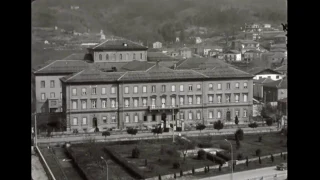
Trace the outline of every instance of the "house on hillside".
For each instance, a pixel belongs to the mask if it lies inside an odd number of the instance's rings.
[[[287,65],[283,65],[279,67],[274,70],[282,74],[283,75],[287,75]]]
[[[254,50],[251,50],[244,52],[243,56],[244,58],[243,60],[247,62],[250,62],[254,60],[260,60],[261,51],[253,49]]]
[[[262,31],[262,26],[261,28],[260,24],[256,23],[247,23],[249,24],[245,24],[245,32],[258,32]]]
[[[231,49],[234,49],[242,52],[243,54],[243,51],[254,49],[259,50],[259,43],[255,41],[251,40],[235,40],[233,41],[232,41],[231,45]]]
[[[263,24],[263,28],[271,28],[271,24]]]
[[[162,48],[162,43],[160,42],[154,42],[153,44],[153,48]]]
[[[239,51],[235,50],[230,50],[223,53],[224,57],[224,60],[227,61],[241,61],[241,53]]]
[[[191,49],[187,47],[182,47],[184,48],[181,48],[177,51],[179,51],[179,55],[185,58],[191,58],[192,56]]]
[[[274,55],[270,56],[269,59],[271,63],[272,67],[278,67],[282,65],[286,64],[286,62],[287,58],[285,54],[280,52],[275,52]]]
[[[210,50],[208,53],[208,56],[211,57],[218,57],[218,56],[221,52],[217,50],[213,49],[214,50]]]
[[[197,44],[202,43],[202,39],[199,37],[195,37],[195,43]]]
[[[262,101],[264,96],[263,97],[264,93],[263,85],[266,83],[274,82],[275,81],[269,78],[261,78],[259,79],[254,79],[253,82],[253,97],[258,100],[261,101]]]
[[[283,78],[283,79],[272,82],[266,83],[263,86],[264,89],[264,93],[265,97],[264,97],[266,102],[276,102],[279,100],[287,98],[287,78]]]
[[[277,44],[286,44],[287,42],[287,36],[283,34],[278,34],[280,35],[275,36],[273,39],[276,45]]]
[[[257,67],[253,68],[249,70],[248,69],[248,73],[255,75],[253,79],[258,80],[258,79],[267,78],[271,79],[275,81],[275,80],[279,80],[283,78],[282,74],[274,70],[268,68],[260,67]]]

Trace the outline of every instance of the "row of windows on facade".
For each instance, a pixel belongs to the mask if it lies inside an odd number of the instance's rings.
[[[194,104],[193,101],[193,95],[187,95],[187,102],[185,102],[185,97],[180,95],[179,100],[179,105],[183,105],[187,104],[190,105]],[[168,107],[167,100],[166,98],[162,97],[161,100],[161,107],[165,108]],[[112,108],[116,108],[117,106],[116,98],[110,98],[111,106]],[[140,107],[139,104],[139,98],[132,98],[133,100],[133,107]],[[148,98],[146,97],[142,97],[142,107],[144,107],[148,106],[148,102],[147,104]],[[71,100],[72,102],[72,109],[78,109],[78,100]],[[101,108],[107,108],[107,99],[101,99]],[[225,102],[230,104],[231,100],[231,94],[225,94]],[[124,106],[126,107],[130,107],[130,98],[124,98]],[[196,95],[196,104],[199,104],[198,105],[202,103],[202,96],[200,95]],[[92,99],[91,102],[91,108],[97,108],[97,99]],[[87,109],[87,100],[81,100],[81,105],[82,109]],[[155,109],[156,103],[156,98],[152,96],[151,101],[151,107]],[[208,95],[208,104],[213,103],[214,96],[215,95],[212,94]],[[240,102],[240,94],[238,93],[234,94],[235,100],[235,102]],[[222,94],[218,94],[220,95],[216,95],[217,99],[217,103],[222,103]],[[171,106],[176,106],[176,97],[171,97]],[[247,93],[243,93],[243,102],[247,102],[248,100],[248,95]]]
[[[46,100],[46,93],[41,93],[41,100]],[[55,92],[50,92],[50,98],[53,99],[55,98]],[[60,92],[60,99],[62,99],[62,92]]]
[[[55,88],[55,80],[50,80],[50,88]],[[45,80],[41,81],[40,86],[40,88],[45,88],[45,81],[43,81]],[[60,87],[62,87],[61,82],[60,83]]]
[[[112,60],[116,60],[116,54],[113,54],[112,58],[111,56]],[[125,60],[128,60],[129,58],[129,54],[126,54],[125,56]],[[103,59],[102,54],[99,54],[99,60],[102,60]],[[105,58],[107,59],[105,60],[109,60],[109,54],[106,54]],[[123,60],[123,56],[121,53],[119,56],[120,60]],[[142,61],[143,57],[143,55],[141,52],[140,54],[140,58]],[[133,53],[133,59],[136,59],[136,55],[137,54]]]
[[[187,112],[187,119],[186,120],[201,120],[202,118],[201,111],[197,111],[195,114],[195,119],[194,118],[194,113],[192,112]],[[127,123],[138,123],[139,121],[139,116],[138,114],[134,114],[133,117],[133,121],[130,121],[130,114],[126,114],[124,117],[124,122]],[[208,119],[214,119],[214,112],[215,111],[212,110],[208,111]],[[117,123],[116,116],[117,115],[111,115],[110,123]],[[185,120],[185,114],[186,112],[182,112],[184,111],[180,112],[179,111],[180,120]],[[217,110],[217,119],[221,119],[222,117],[222,112],[221,110]],[[102,122],[106,124],[108,123],[107,116],[103,116],[102,118]],[[87,117],[83,117],[82,120],[82,125],[87,125]],[[73,125],[78,125],[78,118],[76,117],[74,117],[72,123],[73,121]],[[244,109],[242,114],[245,119],[247,116],[247,111],[248,110]],[[239,110],[235,110],[235,116],[239,117],[240,116],[240,112]],[[151,116],[151,121],[156,121],[156,115],[154,114],[152,115]],[[147,115],[144,115],[143,117],[143,121],[146,122],[148,121]],[[174,114],[173,120],[174,119],[176,119]]]
[[[97,95],[97,89],[96,87],[92,87],[91,90],[91,94],[95,95],[96,93]],[[81,94],[83,95],[87,95],[87,88],[82,88],[81,90]],[[125,86],[127,87],[124,87],[124,92],[125,94],[129,94],[129,86]],[[151,87],[151,92],[154,93],[156,92],[156,87],[157,86],[153,85]],[[176,92],[176,85],[171,85],[171,92]],[[74,88],[72,90],[72,95],[75,96],[77,95],[77,90],[78,89]],[[142,91],[143,93],[147,93],[147,86],[142,86]],[[166,85],[162,85],[161,88],[161,92],[166,92]],[[134,86],[133,89],[133,93],[138,93],[138,86]],[[115,94],[116,93],[116,89],[115,87],[111,87],[111,94]],[[211,82],[208,86],[209,91],[210,90],[213,90],[214,87],[212,83]],[[195,86],[197,91],[201,91],[201,84],[199,84]],[[101,94],[106,94],[106,89],[107,88],[103,87],[101,89]],[[222,90],[222,84],[220,83],[218,83],[217,88],[218,90]],[[180,85],[179,88],[180,92],[183,92],[184,90],[184,85]],[[188,85],[188,91],[193,91],[193,85]],[[226,85],[226,89],[231,89],[231,83],[227,83]],[[236,89],[240,89],[240,83],[236,83],[235,86]],[[247,89],[247,83],[244,83],[243,86],[244,89]]]

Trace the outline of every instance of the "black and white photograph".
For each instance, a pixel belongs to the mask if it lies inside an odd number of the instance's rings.
[[[287,116],[287,35],[288,29],[287,12],[287,0],[31,0],[31,180],[236,180],[287,180]]]

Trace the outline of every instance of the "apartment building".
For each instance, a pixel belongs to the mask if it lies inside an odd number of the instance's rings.
[[[80,131],[92,131],[96,126],[101,130],[112,128],[121,129],[128,127],[135,127],[139,128],[152,127],[160,124],[165,128],[173,124],[179,127],[191,126],[199,123],[203,123],[209,125],[218,120],[228,123],[233,123],[236,115],[241,122],[247,122],[252,111],[252,99],[253,93],[252,88],[253,76],[249,74],[229,66],[222,67],[214,70],[210,69],[200,70],[175,70],[164,67],[158,64],[144,71],[116,72],[103,72],[93,68],[89,68],[78,73],[65,77],[61,78],[63,102],[62,104],[68,130],[78,129]]]

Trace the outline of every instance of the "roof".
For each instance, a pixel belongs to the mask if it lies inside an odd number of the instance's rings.
[[[249,70],[248,69],[248,73],[250,73],[254,75],[265,74],[267,72],[269,74],[282,74],[274,70],[268,68],[262,67],[256,67],[254,68],[253,68]]]
[[[275,69],[275,71],[284,72],[282,71],[287,71],[287,65],[283,65]]]
[[[287,89],[287,78],[283,78],[283,79],[268,83],[264,84],[264,86],[269,87],[275,87],[279,89]]]
[[[152,44],[156,43],[160,43],[163,44],[161,42],[157,41]]]
[[[33,73],[38,74],[60,74],[66,74],[78,72],[88,67],[88,63],[82,60],[51,60],[33,69]]]
[[[239,42],[245,44],[260,44],[258,42],[251,40],[234,40],[234,42]]]
[[[245,52],[246,53],[261,53],[261,51],[254,49],[252,49]]]
[[[283,53],[287,51],[286,49],[280,48],[277,48],[269,50],[272,52],[283,52]]]
[[[164,61],[176,61],[177,59],[164,53],[160,52],[149,52],[148,51],[147,56],[148,61],[159,61],[157,60]]]
[[[252,81],[255,83],[263,84],[273,82],[275,81],[270,78],[261,78],[257,80],[255,79]]]
[[[240,52],[236,50],[229,50],[224,53],[226,54],[240,54]]]
[[[87,48],[90,50],[95,50],[99,51],[108,50],[147,50],[148,48],[137,43],[126,39],[120,38],[115,38],[113,39],[109,39],[91,48]]]
[[[211,58],[190,58],[182,60],[177,63],[176,69],[196,69],[200,67],[198,66],[206,62],[210,59],[213,59]],[[221,63],[223,63],[222,60]]]
[[[121,70],[121,68],[127,64],[129,63],[127,62],[96,62],[91,65],[101,70],[102,71],[107,71],[112,70],[113,67],[117,69],[117,71]]]
[[[285,58],[286,57],[284,53],[280,52],[275,52],[274,55],[271,56],[271,58],[279,58],[277,59],[281,58]]]
[[[230,66],[224,66],[222,67],[216,67],[211,69],[199,70],[195,70],[211,78],[237,78],[253,78],[253,75]]]
[[[187,51],[185,50],[190,51],[191,51],[191,49],[187,47],[183,47],[178,49],[180,51]]]
[[[156,64],[149,63],[145,61],[139,61],[133,60],[135,61],[132,61],[121,67],[121,69],[128,71],[139,71],[146,70],[150,68]]]
[[[276,38],[286,38],[286,35],[282,34],[279,34],[274,37]]]
[[[276,49],[280,48],[283,49],[287,49],[287,48],[286,44],[275,44],[273,45],[272,45],[270,49]]]

